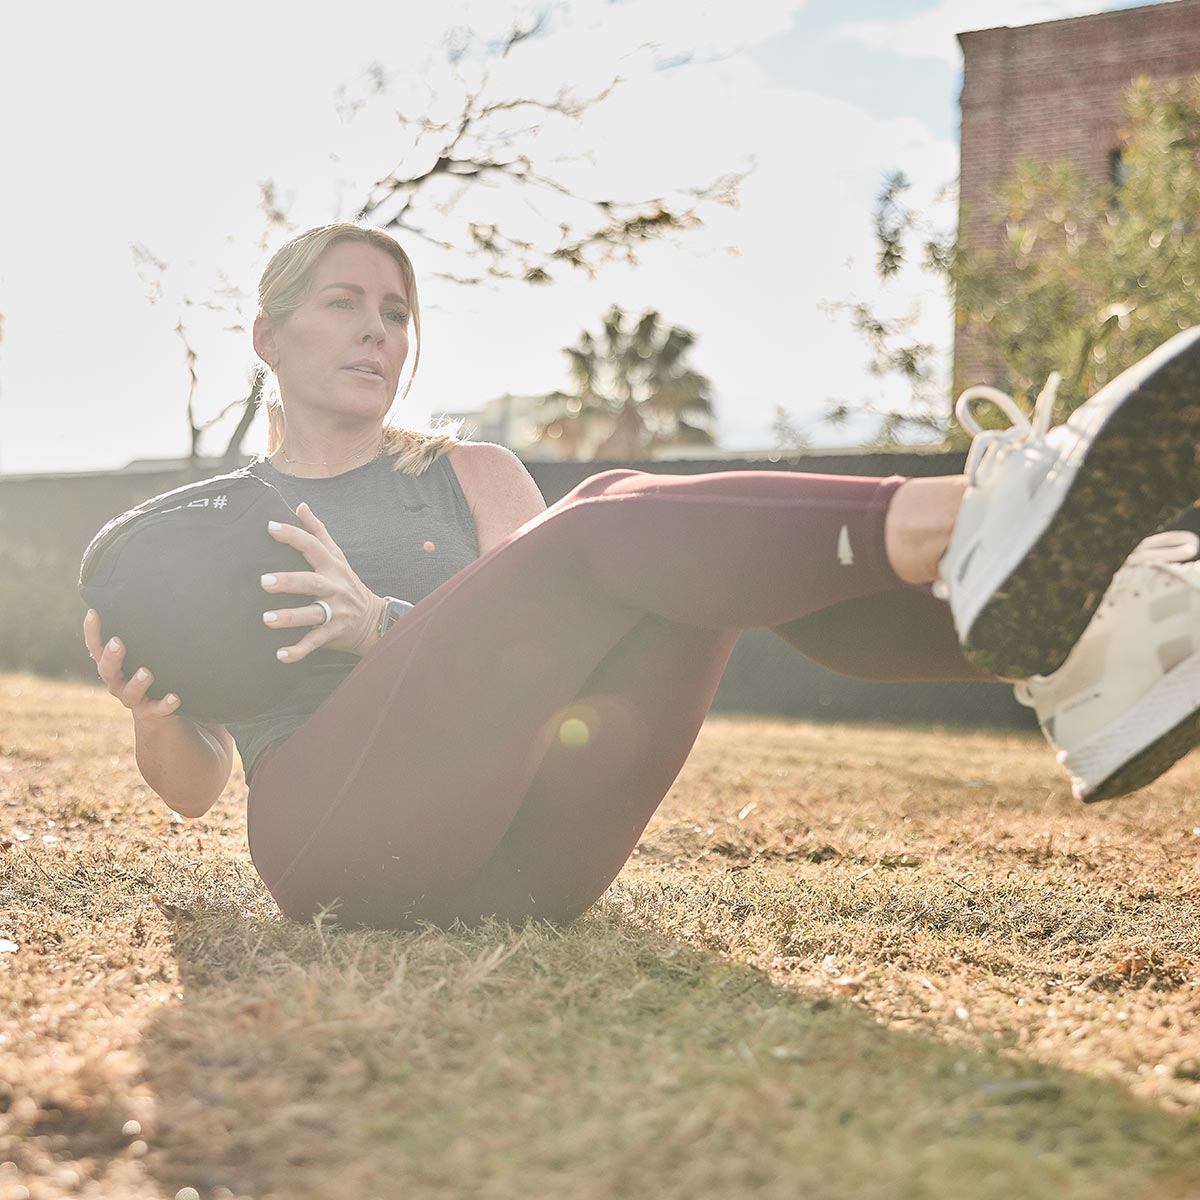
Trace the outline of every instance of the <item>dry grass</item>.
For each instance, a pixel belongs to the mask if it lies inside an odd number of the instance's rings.
[[[281,923],[246,855],[241,778],[203,821],[179,823],[139,781],[124,713],[96,690],[7,675],[0,685],[0,947],[0,1031],[0,1200],[171,1197],[369,1197],[937,1197],[1200,1197],[1200,838],[1199,765],[1186,762],[1144,796],[1092,809],[1073,803],[1040,742],[1024,737],[713,719],[630,865],[595,911],[569,929],[494,926],[470,933],[343,933]]]

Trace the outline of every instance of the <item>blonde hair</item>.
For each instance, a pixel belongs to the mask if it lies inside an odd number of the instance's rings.
[[[258,283],[258,315],[278,327],[302,304],[309,294],[315,269],[322,255],[337,242],[349,241],[369,244],[389,254],[399,265],[408,295],[415,346],[411,373],[398,399],[407,397],[419,366],[421,345],[421,319],[415,272],[409,257],[398,241],[383,229],[356,222],[338,222],[310,229],[289,240],[271,257]],[[461,423],[447,422],[425,431],[416,431],[385,423],[383,430],[383,453],[393,456],[393,470],[418,475],[460,440]],[[267,418],[267,456],[282,445],[286,421],[276,375],[266,367],[259,403]]]

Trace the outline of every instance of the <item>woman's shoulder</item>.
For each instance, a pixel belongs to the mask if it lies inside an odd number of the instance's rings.
[[[486,479],[493,479],[498,475],[528,475],[528,471],[515,453],[503,445],[487,442],[464,441],[451,445],[445,455],[461,478],[463,472]]]
[[[517,455],[504,446],[483,442],[464,442],[449,448],[447,454],[476,523],[481,553],[522,524],[545,509],[545,502],[536,483]]]
[[[468,457],[480,459],[491,458],[502,458],[520,461],[517,455],[505,445],[479,440],[470,439],[457,441],[450,447],[447,453],[461,457]]]

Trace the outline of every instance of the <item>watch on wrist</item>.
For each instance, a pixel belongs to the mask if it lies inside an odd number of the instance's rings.
[[[384,597],[385,603],[381,620],[377,628],[377,633],[380,638],[404,615],[414,607],[412,603],[390,596]]]

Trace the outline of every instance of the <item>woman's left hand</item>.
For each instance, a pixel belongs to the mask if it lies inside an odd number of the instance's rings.
[[[351,568],[343,552],[307,504],[301,502],[296,511],[304,527],[272,522],[268,527],[271,537],[298,550],[313,568],[313,572],[282,572],[261,577],[264,591],[293,595],[310,595],[327,602],[333,615],[327,620],[323,609],[315,604],[294,608],[283,608],[264,612],[263,621],[271,628],[314,627],[294,644],[280,651],[281,662],[296,663],[319,647],[362,655],[378,642],[377,631],[385,601],[368,589]]]

